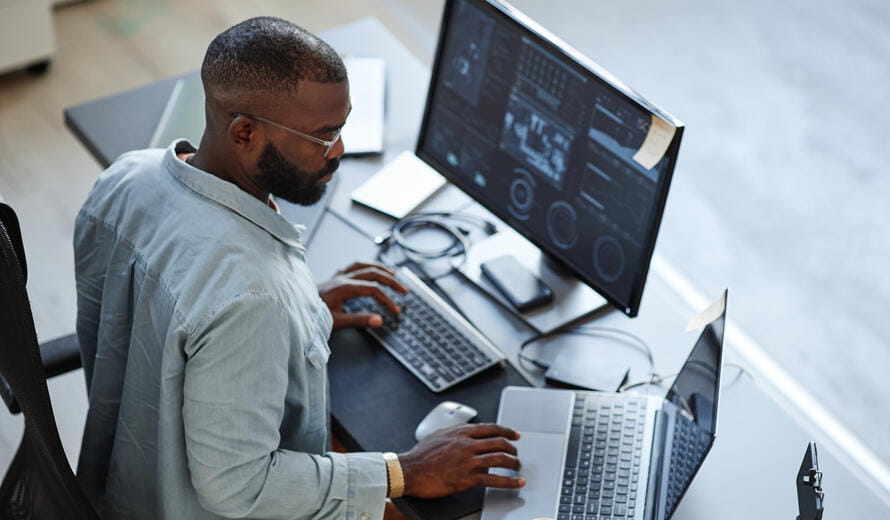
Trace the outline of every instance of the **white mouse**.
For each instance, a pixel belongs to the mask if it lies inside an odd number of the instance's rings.
[[[419,441],[425,438],[437,430],[466,423],[477,415],[478,412],[472,407],[451,401],[443,401],[435,407],[421,420],[416,429],[415,434],[415,438]]]

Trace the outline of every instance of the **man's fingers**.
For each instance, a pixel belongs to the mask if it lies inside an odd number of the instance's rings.
[[[358,286],[361,291],[366,291],[362,296],[373,296],[377,301],[383,305],[393,313],[396,314],[402,313],[399,307],[382,289],[375,285],[370,287],[364,286]]]
[[[373,281],[391,287],[401,293],[406,294],[409,290],[398,282],[390,273],[376,269],[362,269],[350,275],[350,279],[355,279]]]
[[[334,313],[334,319],[333,328],[347,328],[378,327],[383,324],[383,320],[380,315],[371,313]]]
[[[374,297],[378,301],[394,314],[399,314],[401,310],[383,291],[376,283],[370,281],[358,280],[352,280],[350,283],[338,286],[327,293],[329,295],[336,296],[337,301],[341,302],[353,297],[366,296]]]
[[[487,453],[474,457],[474,463],[475,469],[496,467],[499,468],[505,468],[518,471],[521,465],[519,459],[512,455],[505,453]]]
[[[517,455],[517,449],[513,444],[503,437],[492,437],[494,438],[489,438],[477,440],[473,446],[475,452],[479,454],[497,452],[505,452],[513,455]]]
[[[352,273],[364,269],[376,269],[381,270],[390,274],[394,276],[395,271],[384,266],[380,264],[374,263],[370,263],[356,262],[348,267],[341,271],[341,273]]]
[[[518,477],[508,477],[499,475],[483,473],[480,473],[474,476],[474,486],[480,486],[511,489],[523,487],[526,482],[524,478]]]
[[[469,425],[467,428],[466,432],[469,437],[474,438],[503,437],[512,440],[518,440],[520,436],[518,432],[512,429],[492,423],[481,423],[483,424]]]

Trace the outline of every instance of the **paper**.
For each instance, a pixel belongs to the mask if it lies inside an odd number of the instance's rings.
[[[342,134],[346,155],[355,154],[381,153],[383,149],[385,87],[385,61],[378,57],[356,57],[348,56],[343,59],[349,79],[352,110],[343,129]]]
[[[652,121],[650,127],[642,145],[638,151],[634,154],[633,159],[649,171],[661,160],[664,155],[674,136],[676,128],[653,114],[651,114]]]
[[[447,182],[444,178],[410,151],[404,151],[351,193],[351,199],[395,218],[401,219],[428,199]]]
[[[704,310],[692,316],[687,323],[685,331],[695,330],[703,327],[709,324],[719,317],[724,313],[726,302],[727,291],[724,291],[720,298]]]

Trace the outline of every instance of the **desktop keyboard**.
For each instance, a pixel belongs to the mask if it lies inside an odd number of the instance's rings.
[[[587,400],[587,395],[578,393],[575,402],[557,520],[571,520],[608,519],[621,520],[633,518],[636,514],[646,399],[629,399],[626,395],[614,400],[598,395]]]
[[[692,421],[678,414],[673,437],[668,477],[666,500],[666,515],[670,516],[678,503],[682,492],[686,489],[688,484],[697,468],[694,462],[703,460],[703,453],[709,449],[711,438],[709,434],[700,428]]]
[[[381,327],[366,329],[395,358],[434,392],[441,392],[494,365],[502,364],[505,358],[504,354],[406,267],[397,272],[397,279],[411,291],[404,295],[384,286],[384,291],[400,306],[402,313],[395,316],[372,297],[359,297],[348,300],[343,306],[346,312],[374,312],[383,316],[384,323]]]

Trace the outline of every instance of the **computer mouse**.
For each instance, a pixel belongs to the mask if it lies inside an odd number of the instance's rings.
[[[472,407],[452,401],[445,401],[440,403],[429,412],[419,423],[415,431],[415,438],[420,441],[439,429],[446,428],[466,423],[476,416],[478,412]]]

